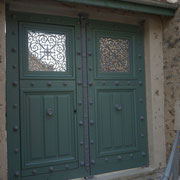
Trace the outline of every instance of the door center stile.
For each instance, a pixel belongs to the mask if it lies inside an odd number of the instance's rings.
[[[86,42],[87,44],[86,35],[86,34],[87,17],[89,17],[85,14],[79,14],[80,19],[81,31],[81,46],[82,54],[81,52],[82,66],[82,80],[83,98],[83,115],[84,139],[84,160],[83,164],[84,164],[86,170],[89,171],[90,165],[90,160],[89,143],[89,134],[88,111],[88,89],[87,64],[87,47]]]

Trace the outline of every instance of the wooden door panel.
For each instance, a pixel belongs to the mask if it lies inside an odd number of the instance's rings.
[[[119,154],[120,152],[133,151],[136,147],[136,138],[135,121],[134,104],[134,99],[135,99],[133,90],[129,90],[115,89],[117,90],[109,89],[98,89],[97,92],[96,96],[97,102],[96,101],[97,106],[97,110],[96,117],[95,121],[97,122],[97,134],[98,152],[99,156],[103,156],[115,154]]]
[[[148,160],[147,149],[146,119],[145,82],[143,43],[143,32],[141,27],[137,26],[89,20],[87,25],[86,18],[71,18],[39,15],[29,14],[15,13],[15,16],[8,12],[7,19],[7,95],[8,146],[9,166],[9,179],[37,180],[42,180],[46,179],[53,180],[61,179],[64,180],[72,178],[81,177],[147,165]]]
[[[95,102],[89,106],[89,119],[90,123],[89,130],[90,142],[95,142],[90,144],[91,170],[92,174],[102,173],[129,168],[144,166],[148,164],[147,147],[146,124],[145,80],[143,50],[143,31],[141,27],[115,23],[95,21],[89,21],[89,27],[87,30],[87,35],[90,40],[87,43],[87,51],[92,52],[92,56],[88,56],[88,67],[92,68],[88,72],[88,81],[94,85],[89,86],[88,95],[89,93],[89,101]]]
[[[75,51],[74,39],[75,27],[72,25],[67,26],[59,25],[54,25],[35,23],[26,23],[22,22],[24,23],[20,23],[20,39],[19,37],[20,43],[20,52],[21,50],[20,59],[20,67],[21,65],[20,73],[21,79],[75,79],[75,70],[74,68],[75,64],[74,49]]]
[[[136,78],[136,75],[134,58],[134,33],[129,30],[124,30],[125,27],[122,26],[121,29],[112,28],[107,23],[103,29],[97,27],[101,25],[98,25],[92,29],[93,40],[94,50],[94,71],[95,69],[94,75],[95,79],[123,79]],[[137,28],[133,27],[134,31]]]
[[[59,179],[65,180],[71,178],[88,176],[89,174],[81,164],[84,159],[84,155],[83,148],[80,142],[83,140],[83,126],[79,127],[79,121],[82,121],[83,106],[79,105],[82,100],[82,86],[77,86],[77,81],[82,81],[82,74],[78,67],[81,67],[81,57],[77,51],[81,51],[80,28],[78,23],[80,19],[62,17],[17,13],[8,12],[7,19],[7,43],[8,55],[7,59],[8,95],[8,144],[10,145],[8,149],[9,163],[9,179],[29,179],[33,180],[38,179],[50,179],[54,180]],[[46,21],[47,17],[50,20]]]
[[[58,163],[63,163],[77,161],[77,156],[76,152],[77,146],[77,140],[75,127],[74,102],[74,92],[66,92],[62,93],[37,91],[38,92],[23,92],[22,109],[22,140],[22,150],[23,148],[22,158],[24,161],[24,168],[35,167],[41,167],[47,164]]]

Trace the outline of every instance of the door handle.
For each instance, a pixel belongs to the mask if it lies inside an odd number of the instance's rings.
[[[121,105],[120,104],[116,104],[115,107],[115,108],[117,111],[121,111],[122,109]]]
[[[53,111],[52,108],[48,108],[47,110],[47,114],[48,116],[52,116],[53,115]]]

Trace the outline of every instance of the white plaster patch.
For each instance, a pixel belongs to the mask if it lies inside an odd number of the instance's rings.
[[[168,2],[173,3],[177,3],[179,1],[177,0],[167,0]]]

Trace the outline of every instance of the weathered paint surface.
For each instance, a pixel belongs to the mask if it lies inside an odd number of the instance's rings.
[[[0,3],[0,42],[0,180],[5,180],[7,177],[7,158],[6,160],[7,154],[6,156],[7,150],[6,138],[5,121],[5,28],[2,27],[5,27],[5,7],[4,0],[1,0]]]

